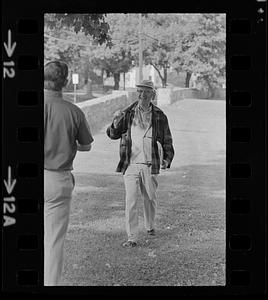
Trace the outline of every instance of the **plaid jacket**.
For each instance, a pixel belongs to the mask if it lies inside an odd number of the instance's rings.
[[[174,156],[174,149],[172,143],[172,138],[168,123],[168,119],[162,110],[152,104],[152,165],[151,174],[158,174],[160,169],[160,161],[158,148],[157,141],[162,145],[163,151],[163,157],[168,163],[167,169],[168,167],[169,169]],[[108,136],[112,139],[117,139],[121,138],[120,143],[120,160],[116,170],[116,172],[121,172],[124,174],[130,162],[132,141],[131,140],[131,126],[134,116],[135,108],[139,102],[136,101],[124,110],[125,113],[124,116],[115,129],[113,123],[108,127],[106,132]]]

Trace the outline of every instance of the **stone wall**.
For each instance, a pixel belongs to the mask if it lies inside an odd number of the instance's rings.
[[[107,124],[111,122],[113,118],[113,114],[118,110],[126,107],[132,103],[138,98],[135,92],[114,91],[112,94],[94,99],[82,102],[76,105],[81,108],[85,115],[89,124],[93,134],[100,130]]]
[[[197,89],[191,88],[158,88],[157,91],[157,105],[160,107],[166,106],[171,104],[177,101],[182,100],[189,98],[196,99],[208,99],[207,94],[206,92]],[[220,89],[222,90],[216,90],[215,93],[213,100],[219,99],[220,100],[225,100],[225,89]]]
[[[169,105],[177,101],[186,99],[187,98],[197,98],[196,90],[195,89],[185,88],[158,88],[157,91],[157,105],[160,107]]]
[[[214,98],[216,99],[225,100],[226,98],[226,89],[220,88],[222,89],[219,89],[215,90]]]
[[[81,108],[85,114],[88,121],[93,134],[94,134],[112,121],[114,113],[119,109],[123,109],[138,99],[138,94],[134,91],[113,91],[113,93],[105,96],[78,103],[77,102],[77,106]],[[189,98],[202,99],[206,99],[206,95],[200,91],[196,89],[188,88],[157,88],[157,98],[153,103],[160,107],[166,106],[171,104],[177,101],[182,100]]]

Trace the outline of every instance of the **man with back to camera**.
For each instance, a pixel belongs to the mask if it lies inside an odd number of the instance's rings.
[[[47,63],[44,67],[44,285],[49,286],[53,286],[60,285],[61,276],[63,265],[63,253],[64,243],[69,221],[70,209],[70,205],[75,182],[72,172],[73,168],[73,161],[77,151],[90,151],[93,140],[90,129],[84,114],[80,108],[73,104],[63,99],[62,92],[62,88],[67,84],[68,72],[68,67],[65,63],[58,61],[54,61]]]
[[[112,123],[107,129],[107,135],[112,139],[120,139],[120,161],[115,171],[123,173],[126,195],[125,218],[126,216],[126,228],[128,240],[122,245],[126,247],[133,247],[137,246],[138,232],[138,214],[137,201],[139,187],[142,195],[144,207],[144,216],[145,226],[149,235],[155,235],[155,224],[156,206],[157,174],[159,174],[160,164],[162,169],[170,168],[174,155],[174,149],[172,143],[172,138],[168,123],[168,120],[164,112],[150,102],[154,99],[156,93],[152,80],[145,80],[137,85],[137,91],[139,95],[139,100],[135,102],[122,111],[116,112]]]

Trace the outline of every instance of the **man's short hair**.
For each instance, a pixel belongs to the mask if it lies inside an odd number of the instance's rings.
[[[60,91],[66,84],[67,83],[68,71],[68,67],[66,63],[59,61],[51,61],[44,66],[44,88],[50,90]]]

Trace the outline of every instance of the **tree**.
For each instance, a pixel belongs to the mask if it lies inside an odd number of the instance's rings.
[[[108,45],[110,42],[110,37],[108,33],[109,29],[109,25],[105,19],[106,14],[70,14],[67,13],[63,14],[45,14],[45,23],[49,29],[61,28],[59,29],[65,28],[70,29],[72,28],[75,33],[84,32],[86,36],[89,35],[99,44],[107,43]]]
[[[200,21],[200,27],[203,33],[197,40],[196,38],[196,43],[199,47],[196,56],[199,60],[200,70],[201,75],[199,81],[203,82],[207,89],[210,97],[214,96],[215,89],[221,87],[225,80],[226,71],[225,62],[226,35],[225,33],[226,29],[225,22],[225,16],[218,14],[204,14]]]
[[[143,52],[145,64],[151,64],[155,69],[157,71],[162,83],[162,87],[166,87],[167,83],[167,73],[171,63],[172,57],[172,53],[174,52],[177,41],[177,39],[179,28],[179,16],[171,14],[149,14],[144,25],[144,33],[145,41],[144,52]]]
[[[120,73],[128,72],[133,66],[133,61],[138,63],[139,47],[138,29],[139,21],[138,14],[107,14],[106,20],[110,26],[110,36],[111,34],[112,47],[108,49],[106,46],[98,46],[95,50],[95,65],[104,70],[109,74],[113,74],[115,83],[114,89],[119,89],[119,83]],[[166,87],[167,77],[167,71],[170,64],[171,56],[171,52],[174,50],[177,25],[178,16],[167,14],[143,14],[144,23],[143,21],[144,35],[143,34],[144,46],[143,56],[145,64],[151,64],[157,71],[162,81],[162,85]]]
[[[67,63],[70,69],[70,73],[75,72],[80,74],[80,78],[83,78],[80,85],[87,85],[91,84],[90,75],[94,74],[89,70],[92,69],[91,60],[93,59],[92,50],[95,47],[94,44],[102,43],[103,45],[106,40],[106,45],[110,45],[110,37],[108,33],[109,25],[105,22],[104,15],[88,15],[66,14],[45,14],[44,39],[45,39],[44,52],[45,63],[50,60],[59,59]],[[92,87],[88,86],[88,91],[90,91]],[[67,86],[71,83],[71,77]],[[89,22],[90,20],[94,20],[94,22]]]
[[[117,90],[119,89],[120,74],[128,72],[132,66],[132,61],[134,60],[133,47],[138,41],[137,37],[135,37],[137,34],[137,23],[133,15],[125,14],[107,14],[106,21],[109,23],[110,27],[109,33],[111,37],[111,47],[107,47],[106,45],[101,45],[97,46],[94,50],[94,55],[93,64],[100,69],[104,71],[109,75],[112,74],[114,78],[114,89]]]
[[[225,49],[226,45],[225,38],[225,16],[222,14],[200,14],[198,15],[193,15],[190,21],[186,25],[184,29],[183,35],[180,41],[176,46],[173,57],[173,65],[178,70],[187,72],[186,81],[186,87],[189,87],[189,80],[193,72],[199,74],[198,80],[208,92],[209,96],[213,97],[214,89],[221,86],[225,79]]]

